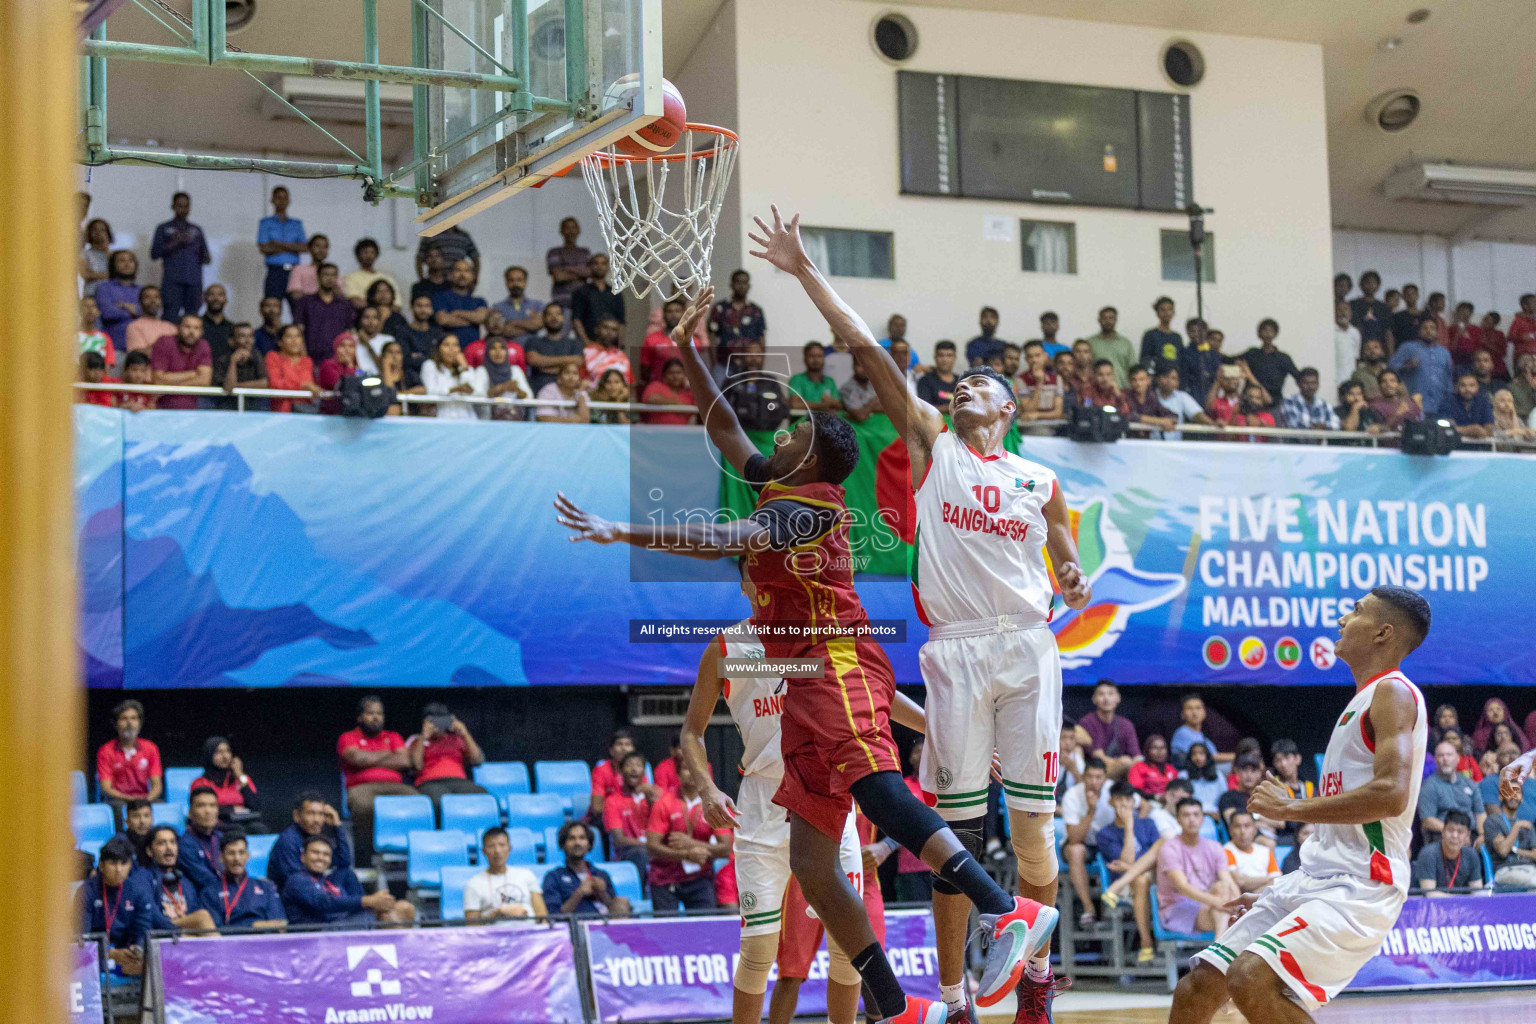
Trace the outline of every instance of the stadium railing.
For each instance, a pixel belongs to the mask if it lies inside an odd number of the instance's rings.
[[[1227,426],[1184,423],[1172,430],[1129,422],[1125,428],[1130,434],[1158,441],[1162,433],[1178,433],[1192,439],[1247,439],[1260,438],[1325,446],[1341,444],[1377,448],[1400,439],[1400,432],[1329,431],[1259,426]],[[237,412],[245,412],[247,399],[292,399],[308,403],[337,397],[335,392],[312,393],[306,390],[296,390],[208,387],[75,382],[75,390],[86,391],[235,399]],[[497,408],[576,408],[574,400],[554,400],[398,394],[395,401],[402,406],[452,404]],[[655,413],[696,413],[696,406],[591,401],[586,404],[593,411],[621,411],[634,414]],[[1462,448],[1500,452],[1536,452],[1536,443],[1492,438],[1461,438]],[[1058,419],[1019,422],[1019,430],[1026,435],[1052,434],[1068,421]]]

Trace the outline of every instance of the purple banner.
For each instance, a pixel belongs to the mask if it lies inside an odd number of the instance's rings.
[[[1536,981],[1536,895],[1510,893],[1485,896],[1410,897],[1380,953],[1362,969],[1347,988],[1351,990],[1414,987],[1444,987]]]
[[[160,943],[166,1024],[357,1024],[376,1021],[431,1021],[437,1024],[577,1024],[583,1017],[577,986],[574,952],[568,925],[548,927],[535,925],[235,937]]]
[[[585,924],[593,991],[599,1022],[642,1020],[658,1021],[728,1019],[731,1015],[733,977],[739,950],[740,922],[738,918],[702,918],[598,921]],[[937,951],[931,914],[927,911],[893,910],[886,914],[886,950],[894,970],[909,993],[934,999],[939,995]],[[827,955],[824,944],[799,993],[797,1014],[825,1014]]]
[[[71,1024],[101,1024],[103,1017],[100,953],[98,943],[88,942],[75,947],[73,969],[69,993],[69,1010]]]

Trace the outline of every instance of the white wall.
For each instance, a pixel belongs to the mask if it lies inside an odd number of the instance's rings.
[[[776,0],[735,4],[742,155],[738,173],[745,222],[774,202],[814,225],[895,231],[897,279],[890,281],[839,279],[836,284],[878,330],[892,311],[906,313],[920,355],[942,336],[961,341],[975,334],[977,310],[986,303],[1001,309],[1001,336],[1021,340],[1034,335],[1040,311],[1058,310],[1064,338],[1092,334],[1100,305],[1119,306],[1122,332],[1135,340],[1155,322],[1149,304],[1163,292],[1177,299],[1180,321],[1194,312],[1194,285],[1161,281],[1159,228],[1187,229],[1185,217],[1123,210],[900,196],[895,71],[867,43],[870,24],[886,7],[848,0]],[[1192,97],[1193,169],[1197,199],[1217,212],[1206,219],[1217,240],[1217,283],[1205,289],[1207,320],[1227,331],[1229,348],[1253,344],[1257,320],[1272,315],[1282,323],[1281,343],[1300,362],[1332,367],[1329,288],[1332,266],[1322,52],[1314,45],[1181,32],[1202,47],[1210,70]],[[1174,34],[1163,30],[988,12],[904,7],[921,36],[917,54],[904,66],[914,71],[960,73],[1168,91],[1158,65],[1159,48]],[[1077,223],[1078,275],[1053,276],[1022,273],[1017,242],[983,241],[983,217],[997,214]],[[766,309],[773,341],[788,345],[827,335],[824,326],[792,280],[758,265],[754,293]]]
[[[734,128],[739,124],[736,35],[736,0],[726,0],[692,51],[685,57],[682,65],[672,76],[672,80],[684,97],[689,121]],[[713,260],[717,290],[724,291],[731,271],[742,264],[741,234],[734,228],[742,221],[738,179],[733,179],[722,207]]]
[[[1491,309],[1501,313],[1505,326],[1518,308],[1518,296],[1536,290],[1536,245],[1474,240],[1452,246],[1444,236],[1406,234],[1339,229],[1333,233],[1334,271],[1348,273],[1357,282],[1361,273],[1372,268],[1383,276],[1383,291],[1409,283],[1418,284],[1424,299],[1433,291],[1444,291],[1451,306],[1461,301],[1472,301],[1479,315]]]
[[[237,172],[179,171],[165,168],[116,165],[90,168],[90,181],[80,185],[92,194],[91,217],[103,217],[113,226],[116,247],[134,249],[140,260],[139,284],[160,283],[160,267],[147,261],[154,225],[170,217],[170,196],[177,190],[187,191],[193,199],[192,220],[203,227],[214,259],[204,272],[204,284],[223,283],[230,290],[232,318],[259,321],[258,308],[264,276],[264,260],[255,243],[258,220],[271,212],[266,200],[275,184],[285,184],[293,195],[290,214],[303,220],[307,232],[328,234],[331,242],[330,258],[344,274],[356,268],[351,248],[359,237],[373,237],[382,245],[378,266],[393,274],[405,292],[416,278],[413,262],[417,244],[414,205],[405,200],[386,200],[376,207],[364,202],[361,183],[348,180],[297,180]],[[547,298],[552,284],[545,269],[544,253],[559,243],[558,222],[566,215],[576,215],[585,228],[581,241],[596,251],[603,248],[595,211],[579,176],[552,180],[539,190],[526,190],[481,214],[466,225],[481,251],[482,273],[478,293],[493,303],[505,296],[501,275],[506,265],[521,264],[530,271],[529,292],[536,297]]]

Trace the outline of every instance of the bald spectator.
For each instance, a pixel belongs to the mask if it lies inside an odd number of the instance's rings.
[[[1479,792],[1475,784],[1458,770],[1462,755],[1459,745],[1443,739],[1434,749],[1436,772],[1422,780],[1418,805],[1418,812],[1425,843],[1431,843],[1438,839],[1449,813],[1458,812],[1465,814],[1469,822],[1480,829],[1485,816]]]

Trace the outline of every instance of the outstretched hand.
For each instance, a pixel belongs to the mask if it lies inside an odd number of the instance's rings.
[[[1505,801],[1519,798],[1523,791],[1523,786],[1533,773],[1533,763],[1536,763],[1536,751],[1528,751],[1509,764],[1499,774],[1499,789],[1501,801]]]
[[[771,205],[773,223],[772,228],[759,217],[754,216],[754,221],[762,234],[749,233],[748,238],[759,246],[759,250],[751,250],[750,255],[764,259],[779,270],[794,273],[808,260],[799,233],[800,215],[796,214],[786,225],[776,205]]]
[[[611,544],[621,539],[616,524],[581,510],[562,493],[557,492],[555,507],[557,511],[557,522],[571,529],[575,535],[569,538],[571,542],[586,540],[601,544]]]
[[[713,286],[708,286],[696,294],[671,334],[671,340],[680,347],[692,344],[691,340],[699,322],[711,310],[714,294]]]
[[[1065,603],[1069,608],[1078,609],[1086,607],[1091,599],[1091,588],[1079,565],[1074,562],[1064,562],[1057,570],[1056,575]]]

